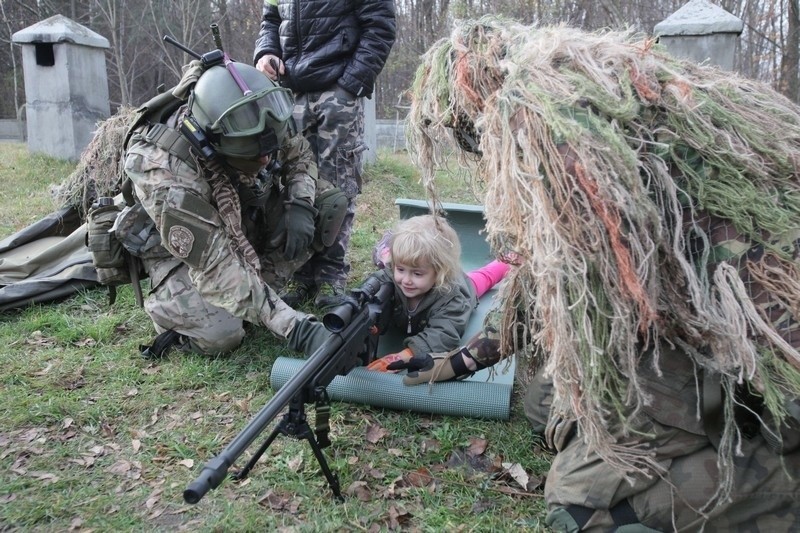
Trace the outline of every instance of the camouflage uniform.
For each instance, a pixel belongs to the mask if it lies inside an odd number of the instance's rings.
[[[290,263],[282,258],[280,234],[276,234],[279,217],[271,214],[283,213],[285,200],[292,197],[314,202],[317,173],[307,142],[299,135],[290,138],[277,155],[282,167],[276,175],[258,179],[239,175],[238,195],[242,205],[242,230],[258,255],[262,269],[258,273],[246,262],[220,215],[209,183],[197,170],[198,162],[182,160],[144,138],[147,125],[133,135],[127,151],[124,168],[133,183],[136,200],[151,221],[149,244],[139,253],[152,286],[144,307],[159,333],[169,330],[179,333],[189,343],[184,347],[202,353],[221,353],[236,348],[244,336],[243,321],[264,325],[279,337],[286,337],[300,315],[281,300],[271,285],[279,288],[311,254],[310,249]],[[166,124],[172,128],[184,109],[179,109]]]
[[[352,230],[355,213],[355,198],[361,191],[362,154],[366,147],[363,140],[364,130],[363,100],[338,87],[334,90],[318,92],[300,93],[295,98],[294,119],[298,129],[309,142],[316,157],[320,177],[340,188],[348,198],[347,211],[339,232],[333,244],[316,253],[294,276],[299,282],[319,284],[323,282],[346,281],[350,267],[346,257]]]
[[[686,354],[665,347],[658,362],[663,376],[658,376],[652,366],[652,353],[642,359],[639,376],[653,400],[635,418],[634,430],[642,433],[624,435],[621,429],[615,432],[618,444],[625,447],[644,446],[653,453],[665,471],[664,475],[637,476],[629,483],[621,474],[584,445],[579,433],[568,431],[556,446],[559,450],[552,463],[544,489],[549,511],[547,522],[556,531],[606,531],[626,524],[639,524],[660,531],[761,531],[765,532],[797,530],[800,525],[800,478],[800,449],[781,455],[772,449],[760,432],[751,428],[742,441],[741,455],[734,458],[734,489],[730,500],[710,507],[720,482],[716,450],[698,410],[702,402],[695,378],[695,369]],[[571,425],[566,419],[567,415],[556,405],[549,414],[548,441],[554,441],[553,434],[561,424]]]
[[[800,418],[791,419],[779,429],[780,439],[767,427],[771,420],[762,420],[760,400],[743,387],[737,393],[738,402],[748,407],[736,416],[743,435],[740,453],[734,457],[733,491],[729,499],[718,503],[715,498],[721,479],[718,463],[719,430],[714,424],[722,407],[712,403],[720,388],[713,375],[700,374],[688,354],[662,341],[657,373],[651,352],[643,356],[636,374],[652,401],[634,416],[631,430],[616,429],[613,433],[619,447],[649,449],[665,471],[660,474],[634,476],[631,482],[583,444],[568,406],[552,399],[552,384],[538,374],[526,398],[526,414],[538,427],[546,419],[545,438],[558,452],[551,466],[545,491],[549,511],[547,524],[559,531],[604,531],[627,524],[664,531],[787,531],[800,529]],[[696,210],[694,219],[686,209],[685,234],[692,236],[690,226],[695,224],[711,237],[711,256],[736,266],[756,305],[777,324],[782,337],[795,348],[800,344],[798,325],[750,274],[745,265],[764,253],[764,246],[747,242],[728,221]],[[797,232],[773,238],[774,245],[798,251]],[[699,257],[705,248],[689,238],[688,254]],[[796,417],[800,409],[800,400],[794,398],[785,408]],[[713,261],[708,270],[713,271],[718,263]]]

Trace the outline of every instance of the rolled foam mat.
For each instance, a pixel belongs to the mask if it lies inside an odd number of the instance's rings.
[[[437,414],[489,419],[507,420],[510,415],[510,403],[513,383],[507,383],[492,381],[477,381],[473,379],[461,381],[437,382],[430,387],[426,384],[411,386],[402,385],[402,375],[372,371],[358,366],[345,376],[337,376],[327,387],[328,396],[333,400],[364,404],[391,409]],[[306,360],[286,357],[279,357],[274,364],[270,377],[270,385],[276,392],[301,369]]]

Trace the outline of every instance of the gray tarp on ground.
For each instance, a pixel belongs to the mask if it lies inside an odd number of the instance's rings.
[[[0,242],[0,312],[23,307],[29,304],[52,301],[72,294],[81,289],[98,285],[96,273],[85,243],[86,228],[75,208],[67,207],[52,213]]]

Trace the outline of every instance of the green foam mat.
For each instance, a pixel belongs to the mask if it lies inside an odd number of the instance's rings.
[[[402,384],[402,375],[371,371],[359,366],[344,376],[337,376],[327,387],[328,396],[333,400],[364,404],[379,407],[416,412],[490,419],[508,420],[510,413],[511,385],[495,382],[484,382],[472,380],[445,382],[439,382],[430,387],[426,385],[406,386]],[[274,364],[270,377],[270,384],[276,392],[293,376],[300,370],[306,360],[286,357],[279,357]]]

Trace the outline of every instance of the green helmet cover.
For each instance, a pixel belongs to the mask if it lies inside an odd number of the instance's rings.
[[[292,118],[293,101],[290,90],[279,86],[254,67],[240,63],[230,63],[228,67],[214,66],[203,73],[196,83],[189,101],[189,112],[197,121],[219,154],[232,158],[253,159],[272,154],[281,147],[287,137],[294,133],[294,124]],[[249,93],[239,86],[228,68],[235,68]]]

